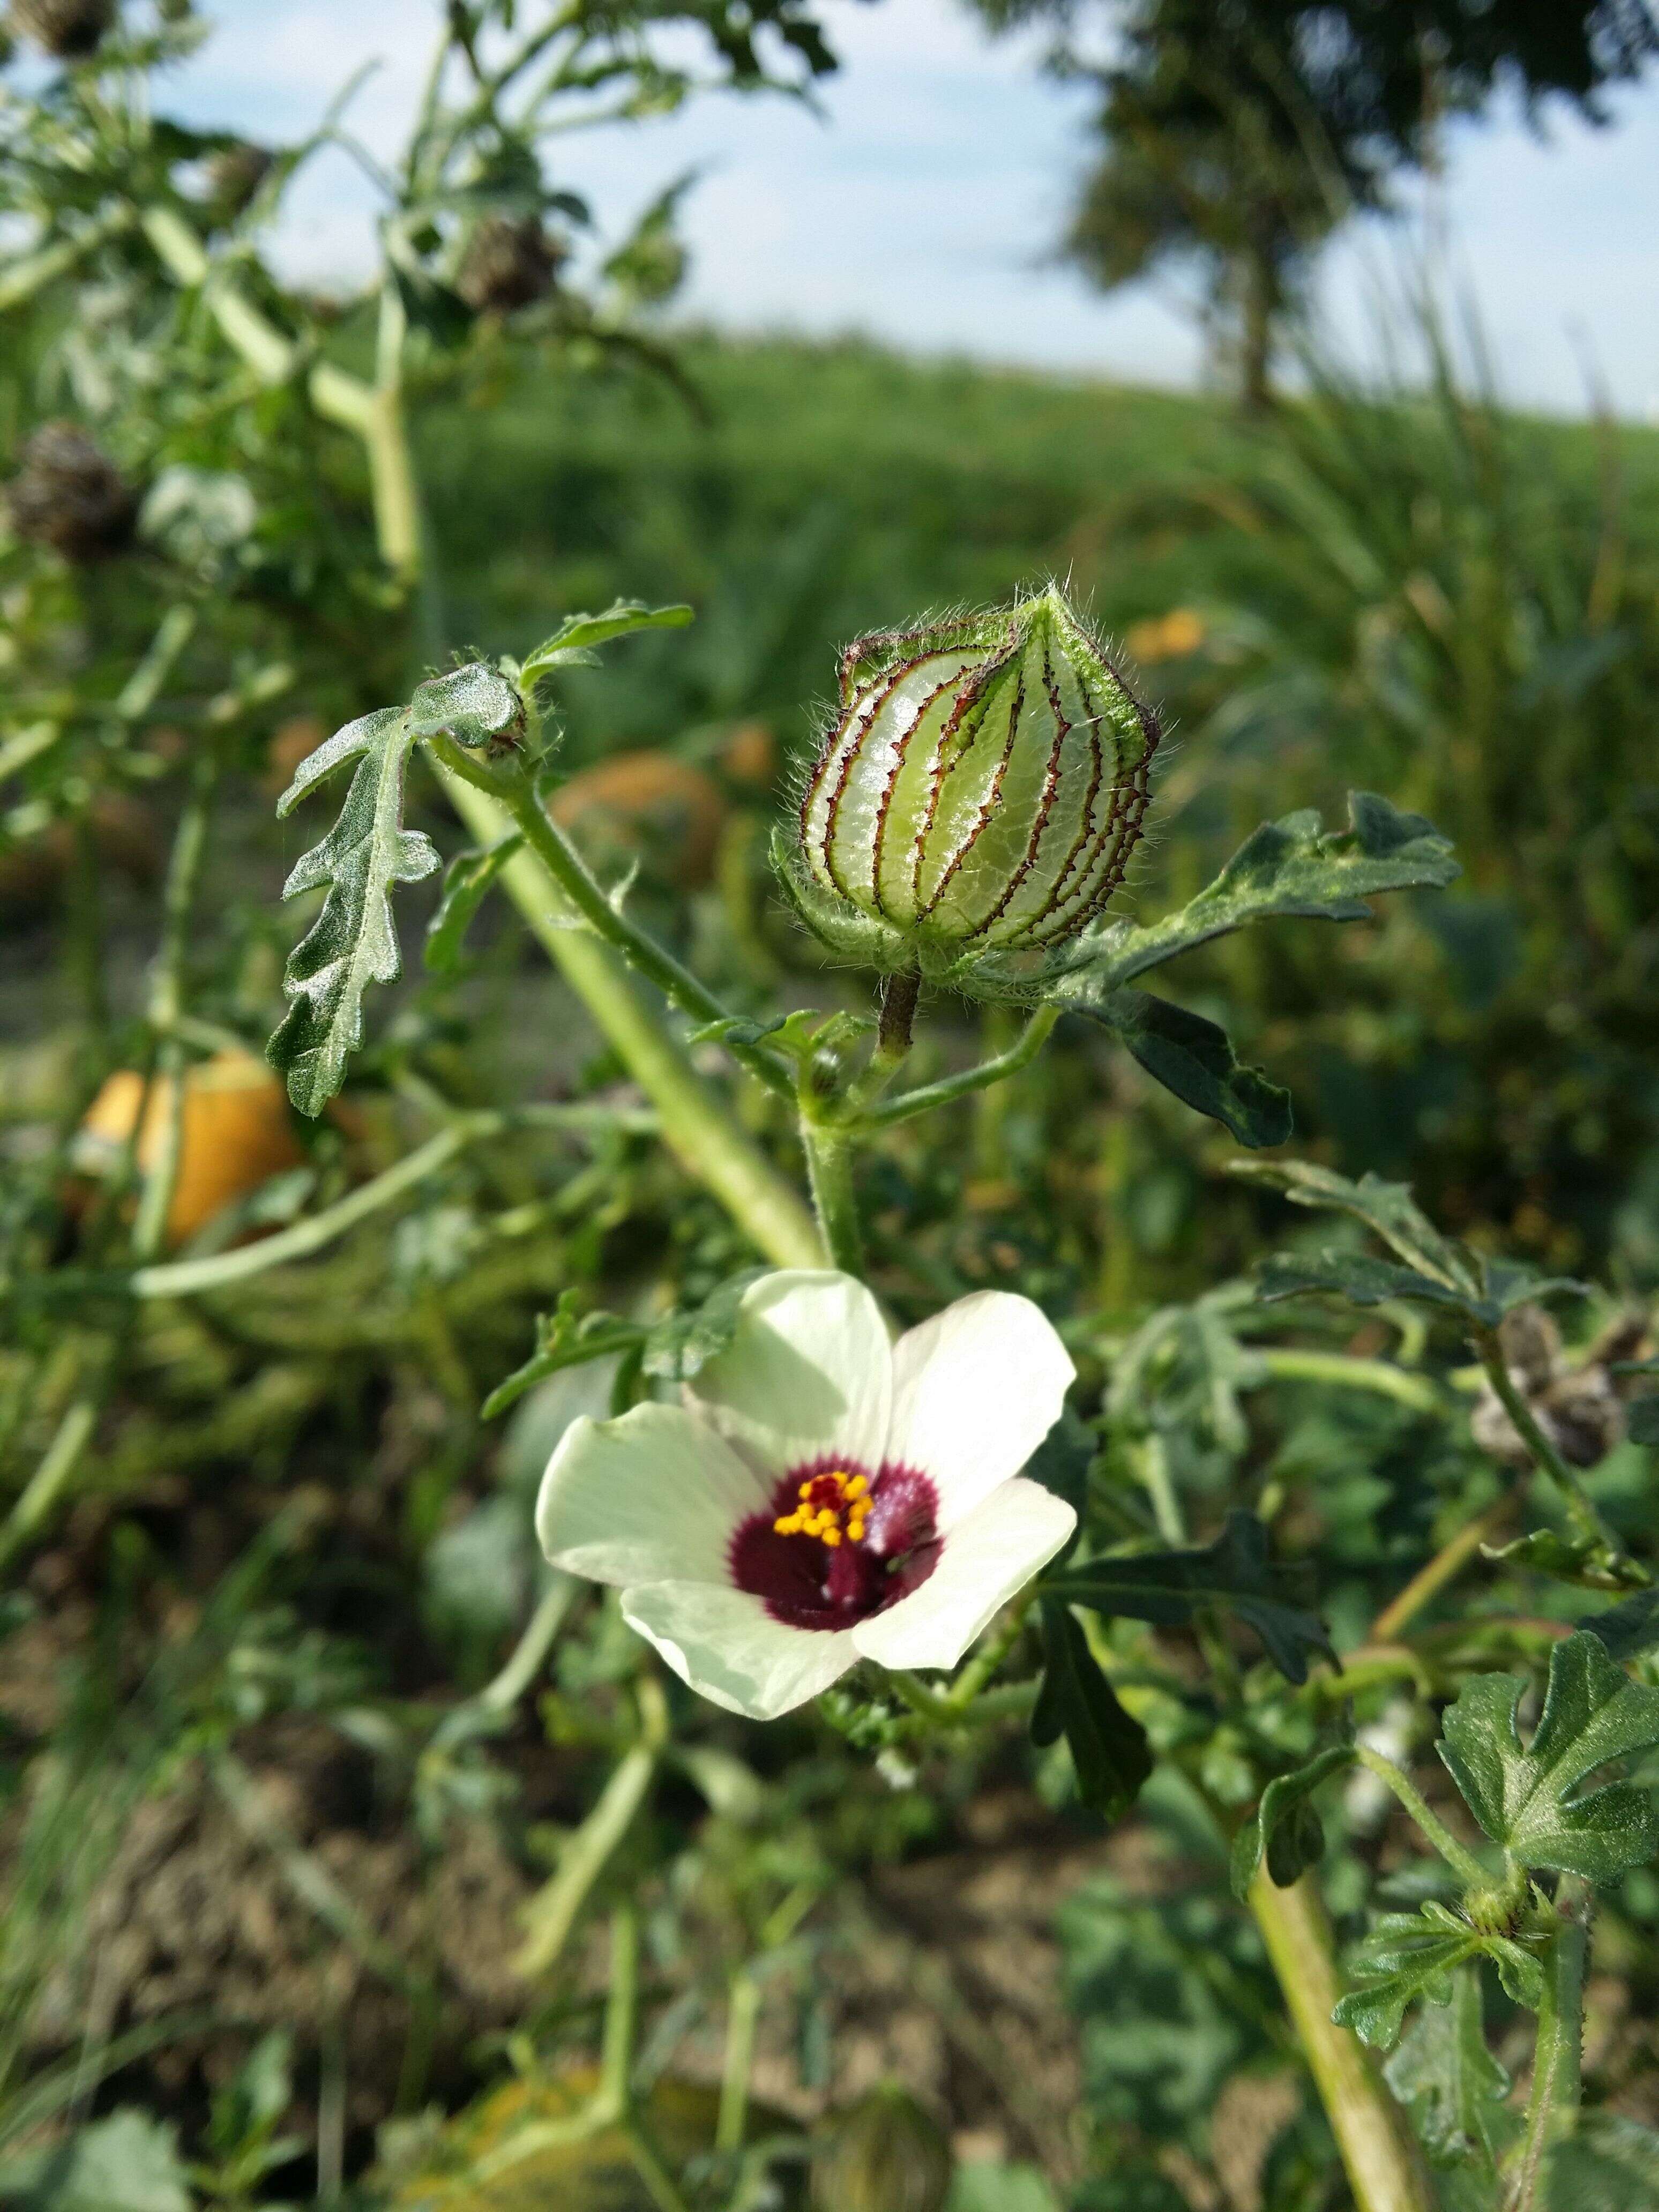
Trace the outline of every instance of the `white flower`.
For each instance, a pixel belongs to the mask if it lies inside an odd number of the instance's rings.
[[[874,1296],[855,1279],[832,1272],[777,1271],[757,1280],[744,1297],[733,1342],[700,1371],[679,1407],[647,1402],[614,1421],[577,1420],[562,1438],[543,1479],[536,1528],[547,1558],[568,1571],[621,1587],[623,1616],[692,1687],[720,1706],[758,1718],[772,1718],[815,1697],[863,1657],[892,1668],[951,1668],[1006,1601],[1064,1545],[1076,1518],[1064,1501],[1018,1473],[1057,1419],[1075,1370],[1054,1330],[1031,1301],[1000,1291],[971,1295],[891,1345]]]

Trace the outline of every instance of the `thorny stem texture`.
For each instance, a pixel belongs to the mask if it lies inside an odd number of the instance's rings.
[[[1370,2056],[1351,2032],[1334,2024],[1330,2015],[1342,1992],[1334,1964],[1330,1927],[1310,1875],[1283,1889],[1272,1883],[1264,1864],[1252,1883],[1249,1899],[1336,2141],[1358,2212],[1436,2212],[1435,2197],[1400,2110],[1389,2096]]]

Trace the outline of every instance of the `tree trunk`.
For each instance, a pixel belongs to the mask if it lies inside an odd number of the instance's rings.
[[[1271,368],[1276,321],[1282,298],[1277,256],[1264,240],[1255,240],[1243,250],[1241,271],[1240,405],[1247,415],[1261,415],[1271,407],[1273,398]]]

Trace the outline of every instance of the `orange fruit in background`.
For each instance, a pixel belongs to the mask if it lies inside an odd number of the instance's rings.
[[[1199,652],[1206,640],[1207,629],[1204,619],[1194,609],[1177,608],[1159,617],[1152,617],[1132,625],[1125,635],[1126,648],[1136,660],[1147,664]]]
[[[769,787],[775,777],[778,762],[778,748],[775,733],[768,723],[757,720],[743,723],[732,729],[724,742],[719,758],[723,770],[737,782]]]
[[[296,1139],[283,1086],[266,1064],[249,1053],[226,1051],[191,1067],[185,1077],[179,1164],[167,1218],[167,1242],[175,1246],[192,1236],[226,1206],[250,1194],[273,1176],[303,1164],[305,1156]],[[76,1164],[86,1172],[100,1176],[112,1171],[143,1110],[137,1147],[137,1165],[146,1172],[157,1158],[171,1109],[171,1081],[155,1081],[144,1107],[144,1080],[137,1071],[120,1070],[108,1077],[87,1111],[75,1148]]]
[[[655,860],[661,872],[684,888],[695,888],[708,882],[726,810],[724,798],[715,781],[704,770],[663,750],[642,750],[620,753],[578,774],[557,791],[550,805],[550,816],[584,845]]]

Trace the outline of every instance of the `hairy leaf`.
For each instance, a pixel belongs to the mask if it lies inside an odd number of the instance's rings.
[[[1485,2037],[1481,1988],[1478,1972],[1471,1965],[1455,1972],[1450,2003],[1423,2007],[1383,2070],[1389,2088],[1409,2108],[1424,2148],[1437,2163],[1472,2163],[1488,2176],[1515,2134],[1517,2123],[1503,2104],[1511,2086],[1510,2075],[1488,2050]]]
[[[1310,1291],[1328,1292],[1366,1306],[1401,1297],[1455,1311],[1479,1330],[1493,1330],[1510,1309],[1559,1292],[1582,1293],[1585,1286],[1570,1279],[1541,1278],[1530,1270],[1499,1261],[1486,1261],[1462,1242],[1444,1237],[1417,1206],[1409,1188],[1368,1173],[1356,1182],[1316,1164],[1293,1160],[1231,1162],[1231,1172],[1279,1188],[1294,1204],[1344,1213],[1359,1221],[1391,1248],[1401,1265],[1364,1252],[1328,1250],[1313,1255],[1279,1255],[1262,1261],[1256,1271],[1262,1297],[1268,1301]]]
[[[1579,1796],[1580,1787],[1596,1769],[1659,1743],[1659,1691],[1633,1682],[1616,1663],[1600,1638],[1582,1630],[1553,1648],[1543,1711],[1529,1745],[1522,1747],[1515,1720],[1526,1679],[1505,1674],[1480,1676],[1467,1684],[1445,1717],[1439,1753],[1482,1829],[1523,1867],[1573,1872],[1603,1884],[1659,1852],[1659,1816],[1649,1790],[1631,1781],[1616,1781]]]
[[[1332,2017],[1375,2048],[1388,2049],[1398,2039],[1405,2010],[1419,1997],[1439,2006],[1451,2001],[1455,1970],[1483,1955],[1492,1960],[1506,1992],[1517,2002],[1535,2010],[1542,1996],[1542,1970],[1538,1960],[1511,1938],[1480,1931],[1442,1905],[1430,1901],[1416,1914],[1391,1914],[1382,1918],[1358,1946],[1350,1964],[1358,1984],[1339,2001]]]
[[[1292,1203],[1317,1210],[1340,1212],[1358,1219],[1390,1247],[1407,1267],[1455,1292],[1478,1298],[1486,1297],[1486,1280],[1478,1257],[1459,1241],[1445,1237],[1417,1206],[1408,1186],[1390,1182],[1369,1172],[1355,1182],[1321,1165],[1297,1160],[1232,1163],[1231,1171],[1248,1179],[1276,1186]]]
[[[1030,1726],[1033,1742],[1043,1747],[1064,1736],[1072,1755],[1080,1802],[1112,1820],[1128,1810],[1151,1773],[1153,1762],[1146,1731],[1124,1709],[1089,1648],[1086,1637],[1067,1606],[1046,1601],[1041,1605],[1046,1663]]]
[[[1265,1304],[1307,1294],[1333,1295],[1360,1305],[1371,1306],[1401,1298],[1432,1304],[1467,1315],[1476,1310],[1469,1297],[1415,1270],[1358,1250],[1330,1249],[1317,1253],[1270,1255],[1257,1264],[1255,1277],[1260,1297]]]
[[[560,665],[585,665],[592,660],[595,648],[616,639],[641,630],[683,627],[694,620],[694,611],[689,605],[677,605],[652,609],[639,602],[618,600],[600,615],[574,614],[527,657],[520,668],[520,682],[526,693],[541,678]]]
[[[393,884],[421,879],[438,866],[438,854],[426,836],[401,827],[404,781],[412,738],[408,709],[381,709],[347,726],[301,763],[276,809],[284,817],[303,794],[348,759],[358,762],[339,818],[327,836],[295,865],[283,890],[286,899],[327,883],[329,890],[318,919],[289,956],[283,978],[290,1007],[266,1048],[270,1061],[286,1078],[290,1097],[300,1110],[313,1117],[341,1086],[348,1058],[362,1040],[362,996],[369,981],[392,981],[401,969],[390,896]]]
[[[461,667],[417,685],[408,709],[410,734],[417,739],[446,735],[470,750],[515,741],[523,730],[525,715],[516,687],[485,663],[477,662]]]
[[[523,845],[522,834],[514,831],[487,849],[471,848],[454,857],[446,872],[441,903],[428,927],[423,963],[430,973],[453,974],[459,966],[464,938],[472,919],[504,866]]]
[[[1074,1008],[1112,1030],[1148,1073],[1194,1109],[1224,1124],[1240,1142],[1255,1149],[1286,1142],[1293,1131],[1290,1095],[1257,1070],[1240,1064],[1223,1029],[1187,1009],[1140,990],[1121,989],[1096,1003],[1079,1004]]]
[[[1091,997],[1103,996],[1151,968],[1248,923],[1272,917],[1302,916],[1345,921],[1369,918],[1367,896],[1420,886],[1444,886],[1460,873],[1450,844],[1424,817],[1399,811],[1385,799],[1364,792],[1349,794],[1349,828],[1328,833],[1315,811],[1304,810],[1260,827],[1230,860],[1214,881],[1180,911],[1144,928],[1115,918],[1085,937],[1080,948],[1088,957],[1079,975],[1088,979]]]
[[[1073,1565],[1043,1583],[1044,1596],[1115,1616],[1170,1626],[1188,1621],[1196,1607],[1215,1604],[1237,1613],[1255,1631],[1280,1672],[1295,1683],[1306,1680],[1310,1655],[1329,1653],[1328,1635],[1317,1615],[1291,1602],[1284,1593],[1281,1575],[1271,1560],[1266,1528],[1256,1516],[1236,1510],[1229,1514],[1223,1533],[1207,1547],[1109,1556]]]
[[[1310,1800],[1325,1781],[1352,1763],[1354,1753],[1351,1744],[1340,1743],[1326,1747],[1293,1771],[1273,1778],[1263,1791],[1255,1813],[1236,1834],[1231,1856],[1231,1878],[1235,1894],[1243,1901],[1265,1853],[1270,1878],[1279,1887],[1288,1887],[1320,1858],[1323,1850],[1323,1829]]]

